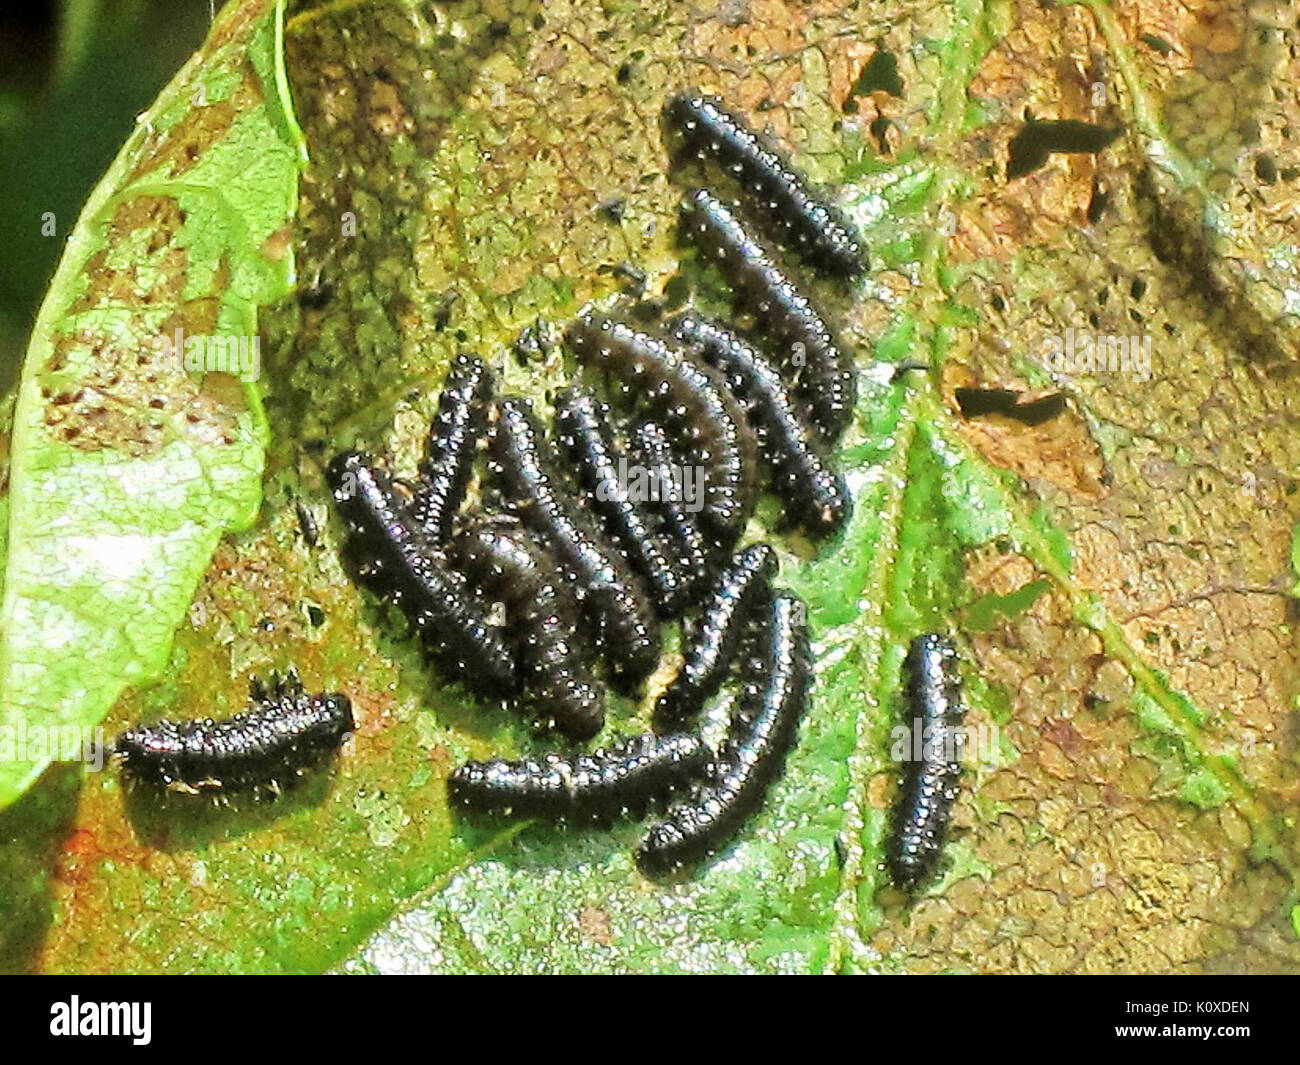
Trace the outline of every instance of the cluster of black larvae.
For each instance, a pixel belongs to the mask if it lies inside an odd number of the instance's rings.
[[[452,800],[474,811],[573,822],[606,822],[672,803],[637,851],[641,868],[658,874],[713,853],[733,836],[779,774],[808,702],[811,667],[804,604],[772,587],[777,557],[767,544],[740,546],[763,483],[783,505],[783,523],[819,540],[838,533],[852,511],[847,489],[828,459],[851,414],[854,372],[823,319],[780,267],[769,238],[804,254],[813,264],[851,276],[865,268],[857,244],[839,216],[819,202],[786,163],[715,102],[690,92],[673,98],[664,111],[675,141],[739,177],[748,213],[700,188],[685,201],[682,234],[719,266],[758,325],[751,338],[691,311],[651,330],[593,310],[569,324],[563,340],[578,369],[573,384],[554,396],[551,435],[527,399],[497,393],[484,361],[460,354],[451,367],[416,482],[399,482],[381,462],[355,451],[339,455],[327,466],[327,480],[349,533],[347,551],[359,579],[400,606],[442,669],[487,697],[507,700],[536,725],[578,743],[593,738],[604,726],[606,687],[637,698],[661,661],[662,625],[681,621],[685,662],[654,706],[654,730],[590,754],[465,764],[450,779]],[[729,681],[738,689],[724,742],[714,751],[698,735],[705,707]]]
[[[114,751],[124,773],[133,781],[169,792],[193,795],[208,793],[218,797],[241,791],[278,792],[304,771],[328,759],[355,729],[350,701],[341,693],[306,694],[295,670],[284,677],[273,677],[269,686],[255,679],[251,684],[249,708],[225,720],[204,719],[176,722],[166,720],[128,730],[117,738]]]

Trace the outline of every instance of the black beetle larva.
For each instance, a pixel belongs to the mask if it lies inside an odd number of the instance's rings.
[[[476,357],[460,353],[453,362],[440,397],[438,410],[430,426],[426,455],[421,465],[412,508],[415,517],[435,542],[445,542],[451,520],[463,501],[470,478],[478,444],[485,436],[487,425],[487,409],[492,397],[492,375],[486,364]]]
[[[654,711],[654,725],[661,731],[681,728],[693,722],[704,706],[718,691],[742,646],[742,639],[756,612],[770,596],[770,583],[777,570],[776,554],[765,544],[756,544],[738,553],[722,571],[700,616],[687,627],[684,639],[684,660],[680,671],[657,701]]]
[[[907,698],[911,716],[910,730],[920,730],[918,736],[914,731],[913,752],[919,747],[920,758],[908,756],[895,812],[894,825],[889,843],[888,858],[893,883],[904,891],[912,892],[932,874],[938,860],[954,802],[958,794],[961,771],[958,746],[962,738],[964,710],[955,646],[949,637],[938,634],[924,634],[912,640],[905,665]]]
[[[862,274],[867,268],[866,257],[860,241],[840,211],[823,201],[789,163],[788,159],[750,128],[741,117],[725,107],[718,98],[701,94],[698,90],[686,90],[671,97],[665,105],[665,118],[687,147],[711,156],[758,197],[755,214],[768,224],[776,237],[789,242],[799,253],[819,267],[851,278]]]
[[[470,762],[458,768],[449,780],[449,793],[456,804],[479,812],[569,822],[609,822],[621,816],[640,816],[705,773],[713,754],[696,736],[678,735],[663,736],[647,733],[623,741],[610,748],[568,759],[552,754],[540,760]]]
[[[811,669],[805,605],[796,597],[784,593],[769,600],[770,608],[756,632],[759,649],[710,778],[698,786],[690,798],[670,808],[664,820],[653,827],[642,841],[636,856],[641,869],[651,875],[666,873],[701,859],[723,847],[761,805],[771,783],[779,776],[807,706]]]
[[[665,430],[655,421],[639,421],[632,431],[632,452],[646,473],[652,488],[649,505],[658,515],[667,540],[672,545],[674,566],[686,587],[685,597],[688,602],[694,600],[710,575],[711,557],[710,546],[689,508],[680,478],[683,474]]]
[[[630,481],[632,473],[627,455],[621,451],[605,410],[591,393],[581,388],[569,388],[556,399],[556,435],[565,454],[576,469],[580,483],[593,510],[600,515],[608,532],[616,539],[652,592],[656,613],[669,618],[680,615],[690,583],[675,567],[655,525],[654,515],[645,501],[635,498]]]
[[[507,627],[518,650],[522,698],[534,710],[537,718],[570,738],[583,741],[595,735],[603,725],[605,713],[603,693],[594,682],[576,644],[577,607],[550,555],[530,541],[518,526],[492,519],[476,523],[456,537],[451,551],[466,573],[490,596],[506,603]]]
[[[728,551],[740,536],[751,512],[755,495],[753,465],[756,442],[739,406],[717,373],[659,337],[603,315],[587,314],[571,323],[564,336],[578,359],[593,369],[611,371],[638,399],[644,396],[654,407],[691,436],[706,467],[706,496],[703,516]]]
[[[269,689],[256,680],[251,683],[250,708],[224,720],[163,721],[130,729],[119,736],[114,749],[123,771],[133,781],[189,795],[206,791],[216,794],[263,788],[275,791],[294,776],[336,752],[355,727],[349,699],[341,693],[307,694],[294,670],[287,677],[274,679]]]
[[[851,360],[842,352],[831,331],[813,305],[777,265],[770,251],[748,232],[728,207],[705,189],[695,189],[683,203],[682,220],[686,233],[744,296],[758,317],[772,328],[790,349],[784,366],[797,372],[798,395],[807,403],[824,442],[833,443],[840,438],[851,417],[856,395],[856,378]]]
[[[511,692],[515,681],[513,658],[488,620],[488,606],[450,565],[398,498],[389,473],[363,455],[350,451],[334,458],[325,472],[340,513],[351,532],[357,554],[363,556],[359,574],[379,593],[388,595],[403,608],[435,652],[451,661],[466,682],[493,696]]]
[[[852,510],[846,484],[830,467],[805,426],[781,373],[746,341],[719,324],[690,311],[678,317],[673,324],[673,333],[723,375],[734,395],[746,403],[757,434],[759,449],[773,472],[772,490],[783,506],[791,524],[797,524],[814,536],[828,536],[840,531]]]
[[[626,560],[584,513],[562,500],[556,485],[552,450],[526,400],[506,398],[497,403],[498,421],[491,445],[495,468],[503,480],[508,498],[524,524],[546,539],[560,564],[567,569],[575,581],[579,596],[600,628],[600,638],[612,678],[626,690],[632,691],[657,667],[661,642],[640,581]]]

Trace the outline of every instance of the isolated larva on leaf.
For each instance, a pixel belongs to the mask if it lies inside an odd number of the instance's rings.
[[[639,817],[705,773],[713,755],[697,736],[646,734],[627,739],[610,748],[571,758],[549,755],[540,760],[470,762],[458,768],[449,780],[449,790],[454,803],[477,812],[556,821],[608,823],[619,817]]]
[[[809,406],[813,423],[824,443],[835,443],[849,423],[856,397],[856,378],[852,361],[840,348],[828,325],[801,291],[776,264],[771,251],[745,229],[733,212],[708,190],[696,189],[689,194],[682,207],[682,222],[685,233],[718,268],[743,297],[752,311],[778,335],[788,352],[782,360],[783,367],[796,375],[798,396]]]
[[[220,794],[257,789],[278,790],[296,775],[335,753],[355,727],[349,698],[340,693],[306,694],[295,671],[284,678],[275,678],[268,688],[255,679],[251,684],[250,708],[224,720],[163,721],[130,729],[119,736],[114,749],[124,773],[135,782],[186,794],[205,792]]]
[[[685,90],[669,98],[664,109],[664,118],[682,146],[711,158],[731,173],[757,198],[753,212],[777,239],[792,246],[796,252],[823,270],[852,278],[864,273],[867,267],[866,255],[858,236],[839,210],[828,204],[790,164],[787,157],[748,126],[742,117],[725,107],[717,97],[704,95],[697,90]]]
[[[636,857],[641,869],[652,876],[670,872],[714,853],[732,839],[750,815],[761,806],[770,784],[779,776],[807,706],[811,673],[805,606],[796,596],[781,594],[769,599],[755,634],[758,650],[722,747],[708,779],[695,788],[690,798],[670,808],[663,821],[653,826],[640,845]]]
[[[936,866],[959,787],[961,770],[959,746],[963,737],[964,709],[956,648],[949,637],[934,633],[917,636],[911,643],[905,664],[907,702],[911,718],[909,725],[914,737],[895,809],[893,829],[888,848],[888,861],[893,884],[910,893],[931,876]]]
[[[851,502],[844,481],[831,468],[805,424],[782,373],[747,342],[724,327],[691,311],[676,318],[672,325],[673,334],[699,354],[725,377],[729,389],[745,404],[756,431],[760,452],[773,471],[772,489],[786,511],[787,524],[796,524],[813,536],[824,537],[840,531],[851,512]]]

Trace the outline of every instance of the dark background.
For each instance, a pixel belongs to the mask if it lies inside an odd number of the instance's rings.
[[[0,5],[0,246],[0,396],[15,384],[36,312],[66,239],[87,196],[133,128],[135,120],[205,38],[212,11],[210,0],[8,0]],[[54,211],[58,235],[48,238],[41,233],[42,214]]]

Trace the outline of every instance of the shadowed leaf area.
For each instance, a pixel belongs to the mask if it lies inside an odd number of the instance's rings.
[[[311,157],[300,177],[290,260],[308,297],[249,281],[264,352],[260,389],[271,434],[257,522],[213,521],[164,666],[149,684],[114,660],[104,664],[107,733],[156,717],[227,716],[243,707],[248,678],[296,663],[309,689],[348,692],[359,728],[335,766],[273,801],[191,805],[124,791],[117,774],[55,767],[0,815],[0,966],[48,971],[1300,972],[1296,934],[1296,755],[1292,540],[1297,518],[1297,203],[1296,4],[1207,1],[1056,4],[1021,2],[418,3],[338,1],[289,7],[284,30],[287,75]],[[593,832],[465,819],[448,808],[444,781],[461,760],[547,750],[507,709],[480,703],[425,662],[401,617],[350,580],[321,468],[344,447],[390,454],[398,473],[412,475],[447,364],[460,349],[488,357],[508,388],[544,401],[566,372],[561,356],[511,346],[538,319],[560,326],[589,301],[611,302],[635,278],[648,302],[736,315],[721,279],[675,240],[681,185],[669,171],[658,111],[668,93],[691,84],[715,92],[781,140],[863,231],[873,268],[852,290],[802,278],[856,355],[862,378],[855,421],[836,456],[856,499],[845,535],[821,548],[773,532],[766,503],[749,533],[779,546],[782,583],[807,599],[817,656],[813,702],[784,775],[731,847],[677,883],[645,880],[631,860],[637,825]],[[881,869],[899,770],[892,731],[907,719],[898,678],[908,640],[932,629],[956,634],[972,724],[987,740],[968,765],[938,877],[907,901]],[[206,222],[184,247],[237,248],[255,205],[232,198],[221,217],[158,188],[123,205],[84,274],[91,291],[151,251],[149,233]],[[44,591],[16,569],[24,477],[16,449],[6,500],[10,568],[39,603],[78,593],[55,574]],[[604,739],[645,727],[671,655],[641,706],[614,699]],[[222,116],[176,114],[234,129],[263,96],[233,88]],[[1041,134],[1033,167],[1009,166],[1031,118]],[[69,650],[31,637],[33,659],[57,674]],[[15,421],[50,418],[57,399],[21,396]],[[258,136],[290,153],[289,127],[278,110]],[[61,335],[76,329],[81,305],[57,308]],[[236,424],[248,414],[238,389],[222,394]],[[132,632],[131,612],[115,608],[100,624]],[[300,510],[322,526],[314,547],[301,535]],[[142,313],[139,292],[115,293],[125,315]],[[249,24],[272,25],[266,5],[247,4]],[[72,484],[59,485],[58,506],[83,505]],[[94,453],[134,454],[115,436]]]

